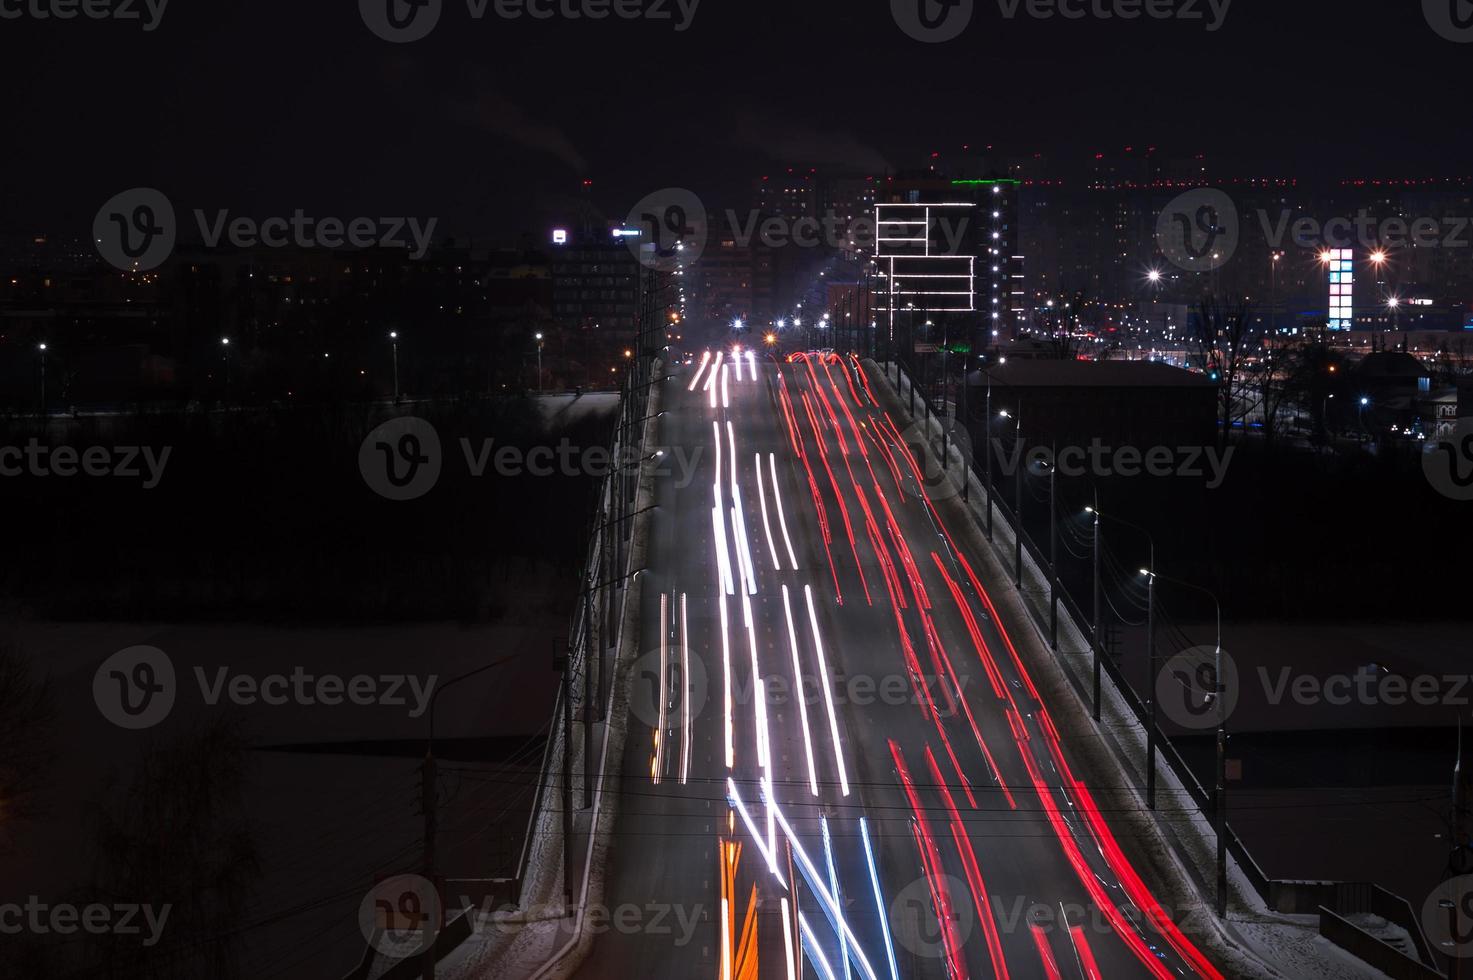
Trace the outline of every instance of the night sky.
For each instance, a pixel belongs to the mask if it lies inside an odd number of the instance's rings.
[[[394,46],[371,34],[352,0],[171,0],[156,31],[114,21],[0,19],[0,80],[7,91],[0,187],[0,233],[85,234],[100,203],[125,187],[158,186],[180,207],[274,216],[301,207],[318,215],[437,216],[442,232],[511,242],[521,230],[540,231],[592,178],[594,202],[621,215],[641,195],[666,186],[691,187],[715,205],[745,205],[747,180],[791,163],[881,172],[919,164],[930,151],[991,144],[1008,153],[1048,152],[1059,159],[1153,143],[1169,156],[1207,152],[1215,174],[1254,176],[1457,176],[1468,172],[1467,82],[1473,46],[1448,42],[1432,31],[1419,2],[1349,4],[1323,0],[1236,0],[1215,33],[1199,22],[1004,19],[997,0],[979,0],[970,28],[957,41],[926,45],[904,36],[885,2],[704,0],[684,33],[670,21],[470,18],[464,0],[448,0],[438,27],[424,41]],[[2,0],[10,8],[42,0]]]

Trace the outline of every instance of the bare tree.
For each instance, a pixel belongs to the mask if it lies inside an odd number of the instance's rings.
[[[1083,346],[1077,330],[1086,302],[1086,292],[1078,289],[1072,293],[1062,293],[1044,307],[1045,311],[1040,317],[1047,328],[1052,358],[1059,360],[1075,360]]]
[[[1225,442],[1236,421],[1244,418],[1253,399],[1252,393],[1247,391],[1249,379],[1249,363],[1260,351],[1262,334],[1252,325],[1251,306],[1245,300],[1224,306],[1216,296],[1207,296],[1199,303],[1196,330],[1191,340],[1203,368],[1217,385],[1218,419],[1221,428],[1220,439]]]
[[[245,744],[231,724],[219,722],[149,750],[141,759],[129,786],[115,788],[94,807],[96,852],[90,894],[120,901],[170,906],[170,915],[159,943],[144,948],[139,937],[107,936],[98,939],[94,965],[106,976],[174,980],[205,976],[229,980],[241,974],[238,958],[241,928],[251,890],[261,871],[255,839],[244,822]]]

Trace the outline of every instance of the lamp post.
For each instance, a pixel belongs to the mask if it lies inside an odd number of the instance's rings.
[[[1096,492],[1096,505],[1085,509],[1093,518],[1092,586],[1093,602],[1092,656],[1093,691],[1092,716],[1094,721],[1099,722],[1101,718],[1102,674],[1102,639],[1101,634],[1102,612],[1102,591],[1101,568],[1102,564],[1101,541],[1101,520],[1097,509],[1098,497]]]
[[[1148,709],[1147,738],[1147,783],[1146,792],[1148,808],[1155,809],[1156,767],[1156,745],[1158,722],[1158,700],[1155,695],[1156,673],[1156,654],[1154,636],[1154,575],[1148,577],[1148,610],[1146,643],[1147,649],[1148,673],[1147,705]],[[1096,516],[1096,552],[1098,557],[1101,540],[1098,529],[1099,518],[1106,518],[1138,532],[1146,537],[1149,547],[1149,566],[1154,568],[1154,537],[1147,529],[1112,514],[1104,514],[1095,507],[1087,507],[1086,512]],[[1095,634],[1100,632],[1099,602],[1097,597]],[[1100,589],[1099,561],[1097,556],[1096,563],[1096,589]],[[1096,666],[1097,686],[1099,665],[1097,659]]]
[[[434,754],[435,732],[434,724],[436,703],[440,695],[451,686],[496,667],[502,666],[518,658],[513,655],[492,662],[453,678],[435,690],[430,700],[428,714],[429,737],[422,772],[422,809],[424,817],[424,876],[433,886],[435,881],[437,823],[437,801],[436,796],[437,764]],[[425,956],[423,975],[424,980],[434,980],[436,963],[435,951],[438,935],[431,937]]]
[[[984,448],[985,458],[985,471],[987,486],[987,514],[986,531],[989,542],[993,542],[993,519],[992,442],[991,430],[993,417],[991,408],[992,386],[991,373],[989,369],[987,380],[985,414],[986,424],[984,434],[986,444]]]
[[[1146,569],[1141,570],[1151,581],[1158,577],[1167,582],[1196,591],[1207,596],[1214,603],[1216,634],[1214,652],[1214,671],[1212,696],[1215,703],[1217,717],[1214,810],[1214,828],[1216,839],[1216,906],[1219,917],[1225,916],[1227,896],[1226,853],[1226,818],[1227,800],[1226,777],[1226,702],[1222,668],[1222,625],[1221,604],[1216,594],[1207,588]]]
[[[1015,511],[1014,515],[1015,547],[1015,588],[1021,590],[1023,517],[1022,512],[1023,486],[1023,472],[1025,467],[1022,454],[1021,429],[1021,398],[1018,407],[1011,413],[1005,409],[999,413],[1001,417],[1012,419],[1015,423]]]
[[[543,361],[544,337],[543,333],[539,332],[535,334],[538,356],[537,367],[538,389],[540,394],[543,390]]]
[[[220,341],[222,352],[222,359],[225,378],[225,401],[228,403],[230,392],[230,384],[231,380],[230,373],[229,347],[231,342],[229,336],[222,336]]]
[[[390,331],[389,336],[391,341],[393,373],[393,394],[394,402],[397,406],[400,400],[399,378],[397,349],[398,331]]]
[[[38,350],[40,354],[40,394],[41,414],[44,422],[47,413],[46,392],[46,355],[48,348],[48,344],[43,342],[38,345]]]

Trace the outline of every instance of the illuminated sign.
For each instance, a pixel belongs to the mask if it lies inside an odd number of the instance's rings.
[[[563,245],[568,243],[568,231],[565,229],[554,229],[552,233],[552,242],[556,245]]]
[[[1328,329],[1333,330],[1351,330],[1353,325],[1354,309],[1353,301],[1354,283],[1353,249],[1328,249],[1326,260],[1329,278],[1329,298]]]
[[[634,229],[616,228],[611,231],[614,238],[623,238],[640,237],[643,232],[639,229]]]

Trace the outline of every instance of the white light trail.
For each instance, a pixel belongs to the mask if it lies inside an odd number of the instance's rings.
[[[782,897],[780,901],[783,921],[783,929],[785,949],[786,971],[787,980],[798,980],[795,973],[795,964],[796,964],[791,912],[787,897]]]
[[[735,595],[735,583],[726,541],[725,523],[721,515],[721,509],[719,504],[712,509],[713,531],[716,548],[720,590],[723,595]],[[719,485],[715,494],[719,499]]]
[[[891,980],[899,980],[898,971],[888,919],[888,910],[883,898],[870,837],[867,827],[867,819],[861,815],[860,820],[861,834],[867,860],[867,864],[885,943]]]
[[[739,491],[735,495],[734,505],[732,509],[733,519],[736,528],[735,535],[735,546],[739,552],[740,566],[749,594],[757,595],[754,563],[750,550],[749,538],[746,532],[745,516]]]
[[[771,530],[765,492],[765,486],[759,453],[754,456],[763,525],[768,546],[773,562],[775,571],[782,571],[780,561]]]
[[[755,352],[749,350],[747,353],[747,357],[752,380],[754,381],[758,380],[757,367],[755,360]]]
[[[721,900],[722,930],[722,963],[721,974],[722,980],[731,980],[731,948],[732,944],[730,911],[728,898],[724,896]]]
[[[703,353],[702,359],[697,371],[690,384],[688,391],[693,392],[699,383],[711,359],[711,352],[708,350]]]
[[[793,570],[798,570],[798,565],[786,523],[784,510],[775,465],[775,454],[769,453],[770,470],[775,496],[775,501],[782,533]],[[761,476],[759,467],[759,481]]]
[[[719,493],[719,489],[721,484],[722,462],[722,449],[720,427],[718,421],[712,420],[713,432],[713,439],[715,450],[715,483],[718,490],[717,505],[721,503]]]
[[[794,680],[803,731],[805,752],[811,792],[815,798],[819,795],[817,780],[815,759],[802,680],[803,675],[790,601],[788,588],[785,583],[782,587],[782,593],[794,674]]]
[[[800,912],[799,917],[799,922],[805,949],[823,980],[835,980],[835,976],[820,948],[817,938]]]
[[[836,899],[842,904],[841,892],[834,863],[831,836],[826,816],[821,814],[821,832],[827,870],[829,875],[830,886]],[[851,975],[848,960],[847,941],[842,930],[839,935],[840,941],[840,960],[844,970],[845,980],[849,980]]]
[[[662,591],[660,603],[660,673],[658,688],[659,703],[658,710],[658,727],[656,732],[653,783],[659,784],[663,775],[664,761],[664,736],[667,729],[667,711],[668,699],[666,689],[668,674],[669,594]]]
[[[689,663],[689,639],[687,619],[687,595],[681,592],[680,600],[681,673],[682,683],[682,750],[680,774],[680,783],[685,786],[688,781],[692,747],[692,741],[690,697],[691,693]]]
[[[845,798],[850,795],[850,790],[831,686],[831,680],[820,634],[810,585],[805,585],[805,595],[810,623],[819,662],[818,681],[823,691],[829,722],[831,737],[833,741],[842,794]]]
[[[776,855],[768,852],[765,839],[758,829],[741,797],[737,794],[734,780],[729,776],[727,780],[728,801],[742,819],[754,843],[771,869],[777,866]],[[788,889],[787,883],[782,879],[781,875],[773,873],[784,890]]]
[[[732,422],[728,419],[726,423],[728,442],[730,449],[730,480],[732,492],[734,497],[738,495],[738,457]]]
[[[723,365],[721,381],[721,401],[723,409],[729,408],[729,372],[726,366]]]
[[[738,382],[742,381],[742,360],[741,353],[738,351],[733,353],[733,363],[735,367],[736,379]]]
[[[716,383],[718,374],[724,375],[724,367],[722,363],[723,351],[718,351],[704,390],[709,391],[709,407],[713,409],[717,407],[718,392]]]
[[[726,765],[729,770],[735,767],[735,756],[731,660],[728,635],[729,629],[729,621],[726,594],[718,594],[723,662],[725,751]]]
[[[868,980],[879,980],[864,954],[857,937],[850,928],[837,902],[829,892],[780,808],[773,801],[769,801],[775,812],[777,821],[791,844],[793,854],[797,859],[811,890],[817,895],[835,929],[846,934],[854,960]],[[728,780],[729,787],[734,788],[732,781]]]

